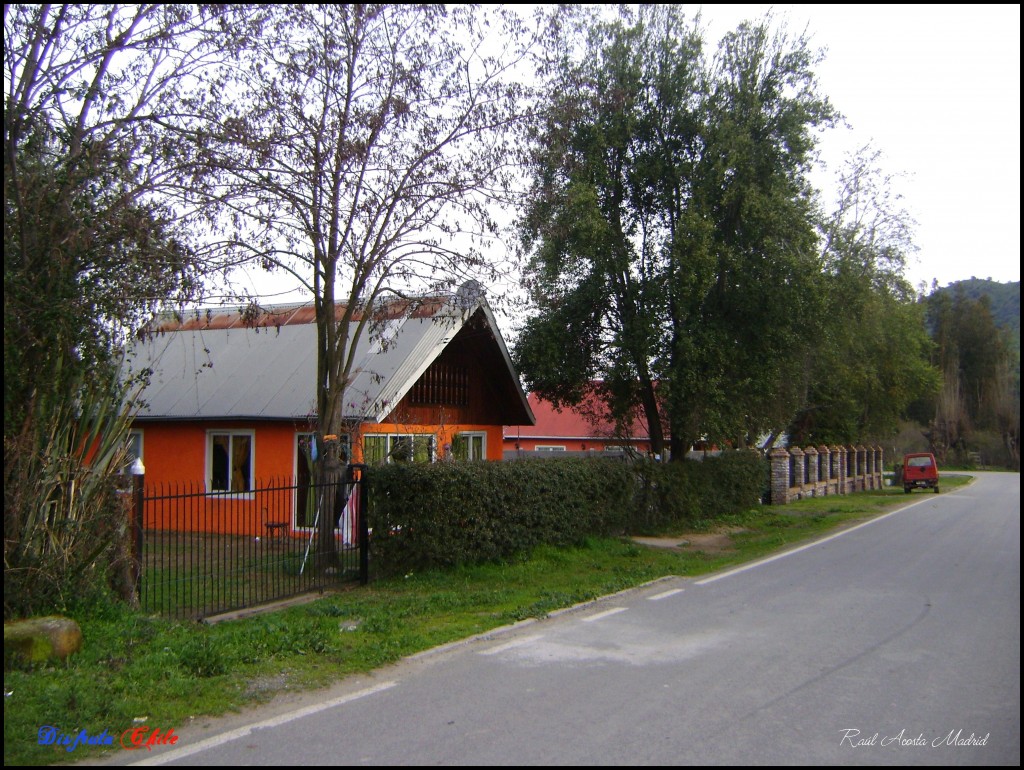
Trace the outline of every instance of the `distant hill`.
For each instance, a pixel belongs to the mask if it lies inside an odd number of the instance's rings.
[[[937,289],[931,294],[949,293],[951,296],[959,290],[969,299],[976,300],[983,296],[988,296],[993,320],[999,327],[1008,328],[1019,352],[1020,330],[1020,281],[1004,283],[971,277],[972,278],[952,283],[945,287]]]

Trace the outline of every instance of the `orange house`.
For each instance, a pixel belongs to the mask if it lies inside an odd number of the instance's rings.
[[[151,373],[132,432],[133,450],[145,466],[147,489],[160,490],[186,485],[207,495],[196,528],[259,535],[264,529],[266,515],[254,501],[258,488],[288,484],[307,487],[312,476],[311,439],[316,426],[316,324],[311,304],[270,307],[256,322],[237,311],[198,311],[188,319],[164,319],[131,351],[132,370],[149,369]],[[345,397],[346,434],[341,438],[353,463],[501,460],[504,425],[532,425],[534,418],[493,315],[482,295],[396,302],[377,308],[355,351],[352,379]],[[293,494],[287,525],[290,532],[308,532],[314,515],[299,494]],[[170,530],[179,526],[162,512],[146,525]],[[227,505],[235,512],[227,526],[219,512]]]

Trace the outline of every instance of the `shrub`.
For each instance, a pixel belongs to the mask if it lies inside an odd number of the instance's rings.
[[[23,424],[9,435],[5,432],[4,519],[4,619],[64,610],[71,604],[92,601],[104,593],[108,583],[123,599],[134,600],[134,587],[130,575],[129,512],[126,497],[119,493],[119,484],[126,479],[119,474],[126,461],[126,440],[132,412],[131,396],[116,371],[84,375],[67,385],[70,393],[39,391],[27,409]]]
[[[730,453],[717,458],[668,464],[629,463],[607,458],[528,459],[499,463],[394,464],[371,469],[368,475],[370,507],[371,551],[376,568],[391,574],[431,568],[506,560],[542,544],[577,545],[589,536],[622,533],[649,533],[716,517],[757,504],[767,484],[767,463],[755,453]]]
[[[769,470],[767,461],[755,452],[727,452],[717,456],[666,464],[642,463],[637,465],[637,493],[635,503],[631,508],[628,529],[632,534],[657,534],[667,530],[713,520],[727,514],[743,510],[759,503],[768,487]]]
[[[444,463],[432,465],[395,464],[371,470],[369,478],[371,548],[377,562],[390,572],[508,559],[543,542],[559,545],[580,543],[588,535],[622,531],[631,485],[631,474],[623,464],[604,459],[528,460],[503,463]]]

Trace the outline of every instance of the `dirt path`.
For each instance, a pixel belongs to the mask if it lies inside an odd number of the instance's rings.
[[[675,551],[688,553],[701,552],[713,554],[734,550],[734,546],[731,538],[733,534],[744,531],[743,528],[736,527],[710,533],[695,533],[672,537],[632,537],[633,542],[650,547],[667,549]]]

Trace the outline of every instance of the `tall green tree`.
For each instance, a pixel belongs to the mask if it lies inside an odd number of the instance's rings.
[[[891,436],[912,402],[936,395],[940,385],[939,371],[931,365],[931,343],[922,309],[903,275],[907,257],[914,249],[912,237],[913,220],[901,204],[895,180],[879,171],[879,152],[867,146],[847,159],[839,175],[835,208],[820,224],[821,259],[825,297],[822,334],[808,361],[805,397],[788,430],[793,441],[803,444],[851,443]]]
[[[797,403],[796,374],[818,337],[821,291],[813,225],[812,190],[807,177],[814,155],[816,129],[830,124],[835,114],[827,99],[819,94],[813,68],[818,59],[804,37],[792,38],[766,21],[744,24],[724,38],[709,66],[704,137],[694,165],[692,196],[678,205],[679,232],[673,243],[671,298],[672,347],[667,367],[674,452],[703,436],[720,442],[755,437],[785,424]]]
[[[665,160],[691,120],[700,83],[701,38],[673,11],[605,22],[585,12],[572,19],[572,35],[581,35],[583,49],[600,55],[551,62],[546,91],[549,101],[534,135],[532,166],[534,179],[522,228],[524,243],[530,254],[528,287],[539,312],[527,320],[516,346],[517,363],[530,389],[561,405],[579,404],[600,379],[611,415],[625,423],[633,406],[641,406],[655,454],[666,450],[655,364],[665,347],[659,329],[663,319],[666,228],[663,189],[651,183],[658,174],[667,171]],[[556,52],[570,48],[560,37],[553,44]]]
[[[1008,331],[998,327],[993,319],[988,297],[971,298],[958,286],[951,291],[935,291],[926,299],[928,322],[934,341],[934,363],[943,373],[944,382],[941,396],[935,403],[931,436],[933,445],[943,454],[949,449],[968,450],[972,433],[977,430],[995,430],[1000,433],[1011,465],[1019,465],[1019,366],[1019,362]]]
[[[787,423],[800,397],[791,374],[800,367],[816,332],[820,292],[808,173],[814,147],[814,129],[830,122],[834,111],[818,92],[812,69],[815,59],[805,40],[773,32],[768,21],[742,25],[724,38],[714,55],[705,56],[700,28],[687,21],[676,6],[642,6],[607,22],[587,15],[555,46],[559,51],[586,50],[586,56],[555,58],[548,69],[546,116],[536,135],[530,204],[523,222],[530,288],[539,313],[525,324],[516,349],[517,361],[530,388],[568,404],[593,377],[611,381],[627,405],[642,405],[658,452],[659,426],[667,424],[673,457],[681,457],[697,439],[738,440]]]

